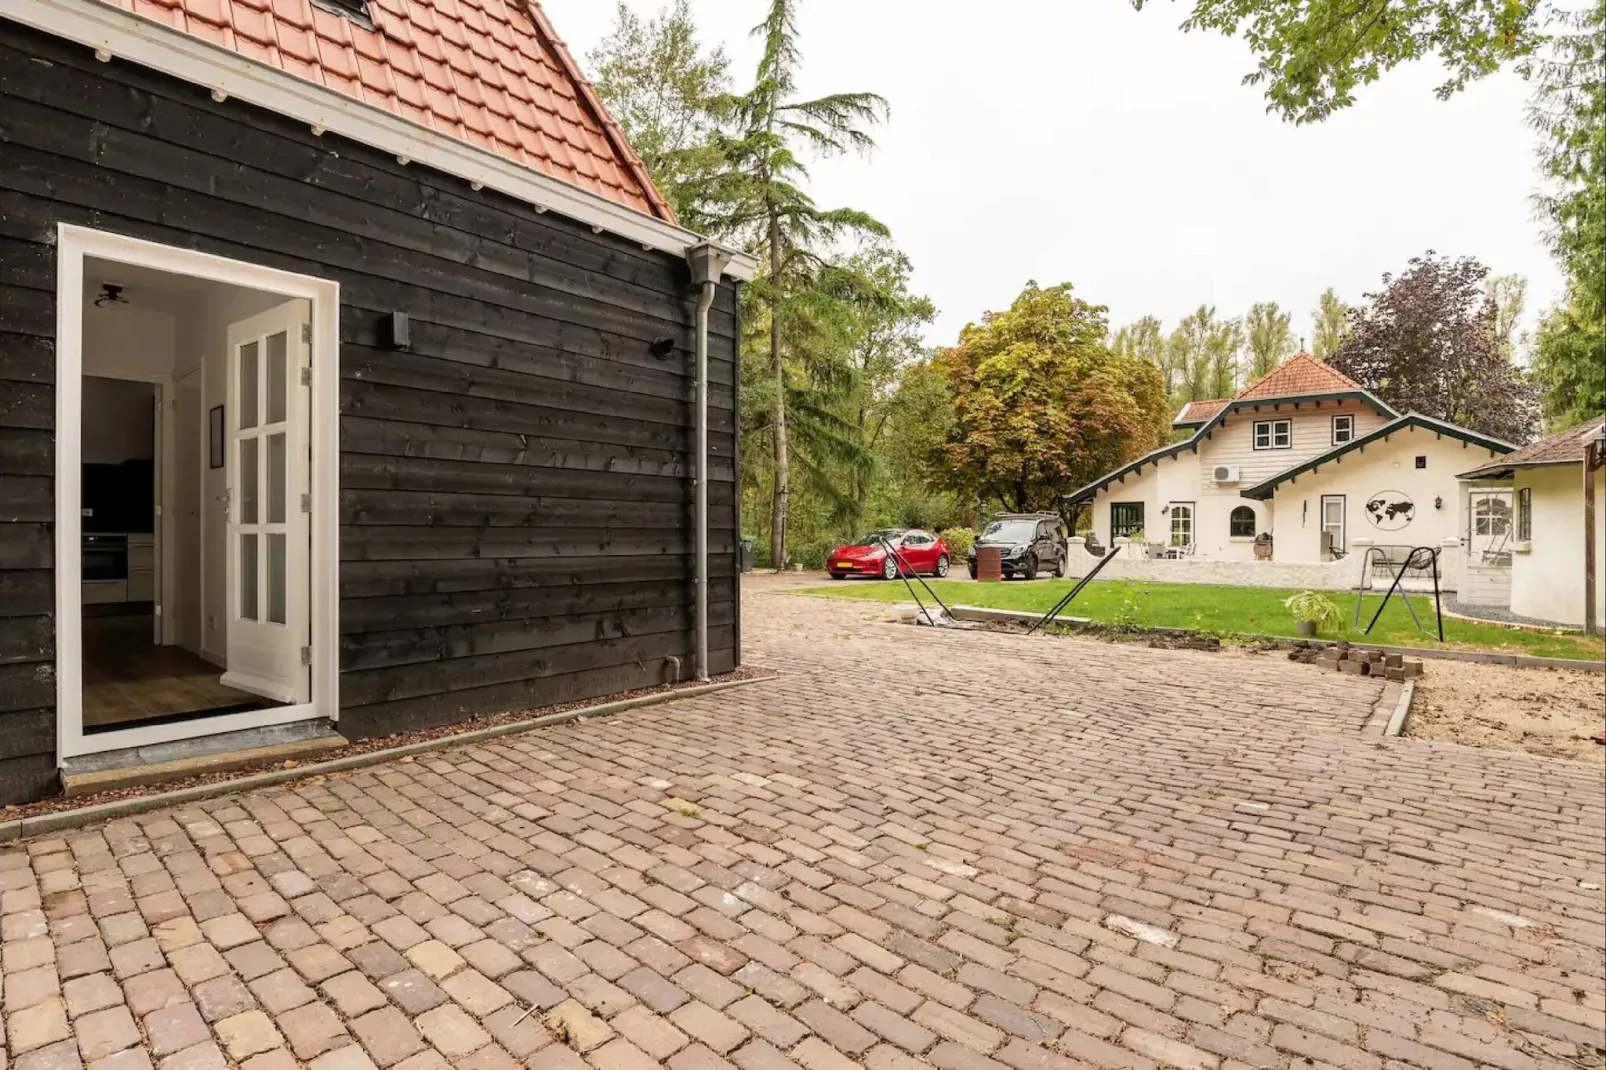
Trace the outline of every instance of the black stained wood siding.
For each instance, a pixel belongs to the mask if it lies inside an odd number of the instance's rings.
[[[692,355],[695,303],[684,261],[505,198],[234,101],[215,103],[204,90],[0,20],[0,803],[38,797],[55,779],[53,607],[55,226],[67,222],[338,281],[341,286],[340,729],[353,739],[656,684],[692,670]],[[711,670],[737,664],[735,441],[735,291],[722,285],[711,315]],[[385,349],[380,322],[394,309],[412,317],[411,351]],[[670,360],[653,358],[648,343],[665,334],[677,342]]]

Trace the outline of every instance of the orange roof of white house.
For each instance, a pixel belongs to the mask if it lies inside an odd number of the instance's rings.
[[[1231,398],[1197,400],[1186,403],[1173,421],[1173,426],[1181,428],[1206,424],[1234,402],[1296,397],[1364,390],[1363,386],[1302,350],[1259,379],[1249,384]]]
[[[366,0],[367,23],[308,0],[105,0],[110,3],[342,93],[660,219],[674,222],[671,209],[534,0]]]
[[[1234,397],[1234,401],[1306,396],[1316,394],[1363,390],[1362,386],[1308,353],[1302,351],[1281,364],[1266,375],[1248,385]]]

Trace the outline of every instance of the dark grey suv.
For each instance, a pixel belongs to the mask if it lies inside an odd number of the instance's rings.
[[[1035,578],[1040,571],[1051,571],[1056,577],[1065,575],[1068,546],[1060,517],[1055,513],[997,514],[978,537],[969,554],[968,571],[973,580],[977,575],[977,548],[984,546],[999,546],[1002,551],[1002,571],[1007,580],[1018,574],[1029,580]]]

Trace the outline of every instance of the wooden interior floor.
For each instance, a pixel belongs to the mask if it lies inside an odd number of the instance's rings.
[[[270,707],[271,702],[220,684],[220,668],[177,646],[156,646],[152,640],[152,617],[134,616],[87,618],[83,621],[83,714],[85,729],[114,725],[125,726],[154,719],[219,710],[238,711],[242,708]]]

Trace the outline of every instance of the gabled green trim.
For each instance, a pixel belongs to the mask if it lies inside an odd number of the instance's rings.
[[[1151,452],[1064,496],[1063,500],[1071,504],[1085,504],[1112,483],[1141,470],[1144,465],[1174,456],[1184,448],[1190,448],[1196,453],[1201,442],[1211,438],[1216,427],[1225,422],[1227,416],[1243,409],[1267,408],[1273,406],[1296,406],[1303,402],[1335,400],[1362,400],[1381,415],[1396,419],[1400,415],[1367,390],[1347,390],[1333,392],[1276,398],[1234,400],[1209,420],[1197,425],[1172,425],[1178,427],[1195,426],[1199,428],[1191,438]]]
[[[1239,496],[1255,500],[1266,500],[1272,497],[1277,487],[1330,462],[1336,463],[1342,456],[1354,450],[1362,449],[1367,445],[1413,427],[1419,427],[1440,436],[1448,436],[1468,444],[1475,445],[1500,453],[1512,453],[1519,447],[1446,422],[1412,412],[1400,417],[1374,430],[1280,473],[1256,485],[1242,490]]]

